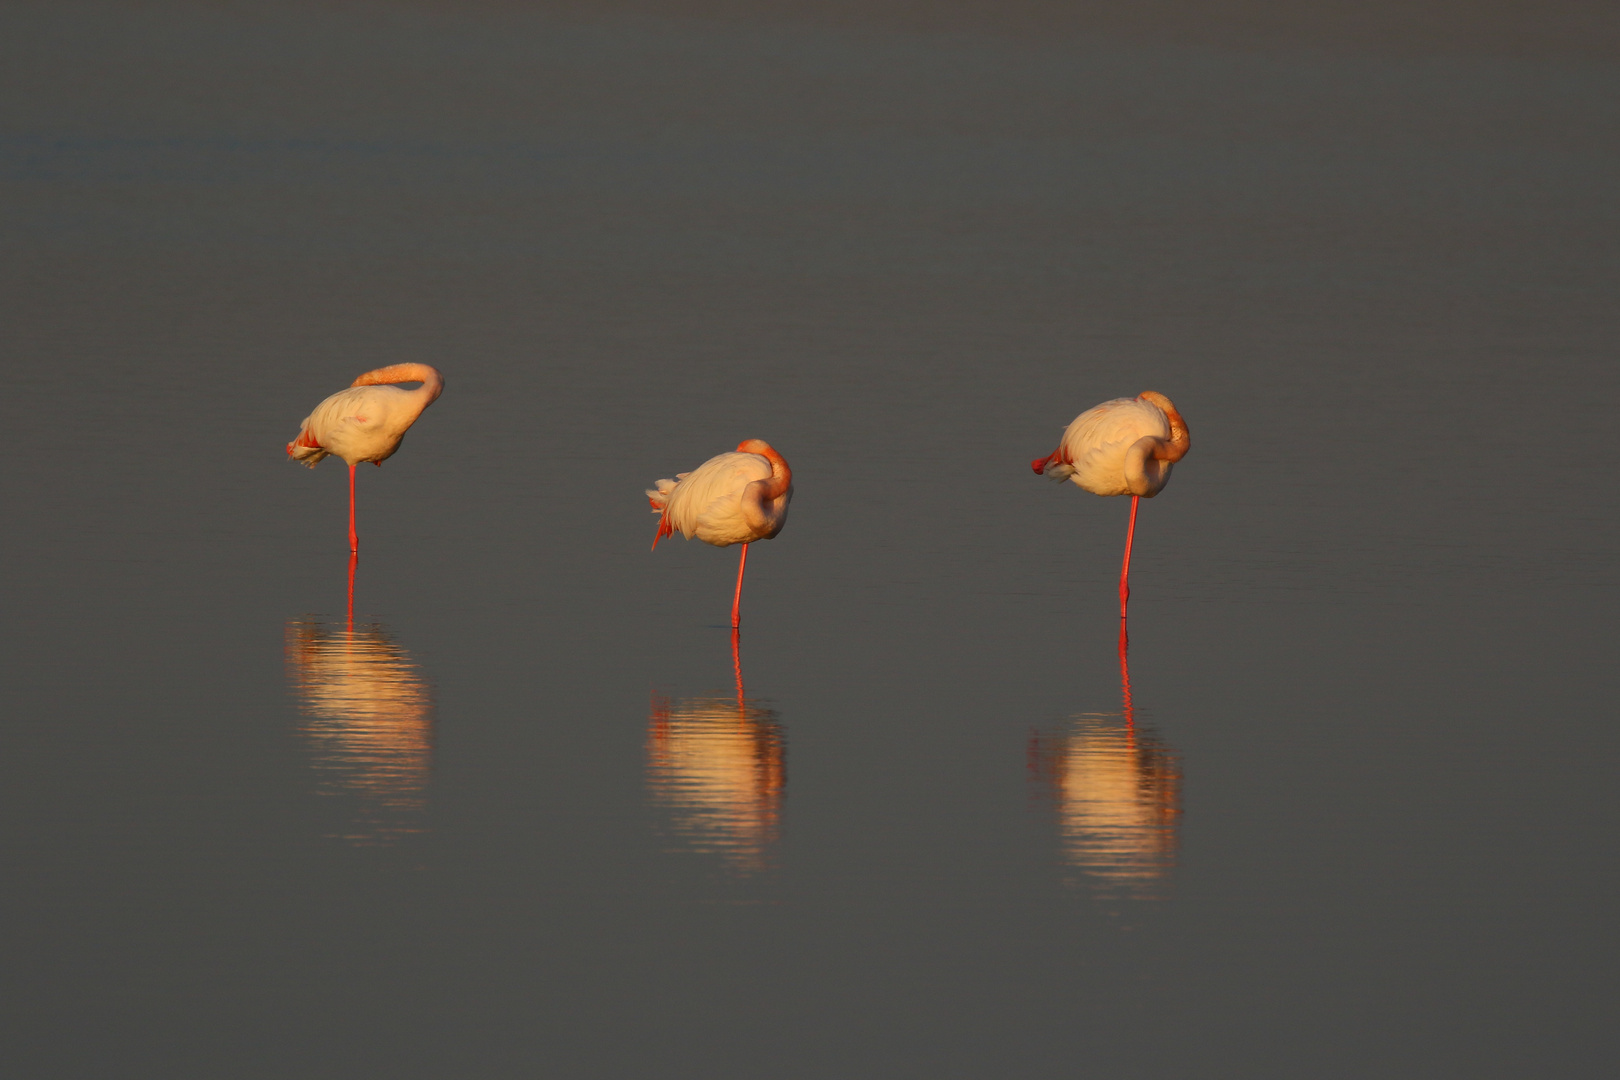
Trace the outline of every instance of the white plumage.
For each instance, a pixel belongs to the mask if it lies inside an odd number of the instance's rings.
[[[1080,414],[1067,428],[1053,456],[1033,463],[1035,470],[1059,481],[1070,480],[1087,491],[1100,496],[1133,495],[1152,498],[1168,483],[1174,459],[1155,458],[1154,449],[1172,444],[1172,422],[1164,409],[1151,400],[1123,398],[1106,401]]]
[[[442,392],[444,381],[438,370],[424,364],[401,364],[365,373],[353,385],[322,400],[302,423],[298,438],[288,445],[287,452],[295,460],[312,468],[330,454],[339,457],[351,466],[364,461],[381,462],[395,453],[405,434],[423,412]],[[416,390],[404,390],[393,382],[422,382]]]
[[[791,472],[780,455],[758,439],[743,443],[738,451],[717,455],[690,472],[678,474],[674,480],[661,479],[646,494],[654,511],[663,515],[656,541],[678,530],[687,540],[695,536],[706,543],[721,547],[775,537],[784,525],[792,494]],[[756,443],[763,451],[742,450]]]

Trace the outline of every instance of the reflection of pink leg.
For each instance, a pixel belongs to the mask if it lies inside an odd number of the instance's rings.
[[[1125,620],[1129,595],[1128,578],[1132,546],[1139,502],[1139,496],[1132,495],[1131,510],[1120,585],[1121,619]]]
[[[748,551],[748,543],[743,543],[741,553],[732,616],[732,626],[734,630],[740,627],[740,599]]]
[[[348,592],[347,615],[348,631],[352,633],[354,598],[354,587],[358,557],[357,552],[352,552],[348,567]]]
[[[349,492],[350,496],[349,519],[349,536],[351,553],[356,553],[358,549],[358,540],[355,522],[355,486],[356,466],[351,464],[349,468]]]

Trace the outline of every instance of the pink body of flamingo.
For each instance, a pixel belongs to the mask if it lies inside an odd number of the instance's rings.
[[[1121,620],[1125,619],[1129,594],[1128,576],[1139,498],[1156,496],[1168,482],[1173,464],[1185,455],[1191,443],[1187,426],[1171,401],[1161,393],[1146,391],[1134,399],[1124,398],[1107,401],[1081,414],[1067,428],[1056,451],[1031,463],[1034,471],[1060,481],[1069,480],[1088,491],[1101,496],[1132,495],[1132,502],[1120,586]]]
[[[302,423],[299,435],[285,448],[292,459],[312,468],[330,453],[344,460],[349,465],[349,533],[351,552],[358,551],[354,496],[355,470],[359,462],[369,461],[379,465],[397,450],[405,434],[423,412],[443,391],[444,379],[436,369],[426,364],[404,363],[373,370],[358,377],[350,387],[323,400]],[[407,390],[391,384],[421,382],[416,390]]]
[[[662,479],[645,492],[654,511],[662,516],[653,544],[677,531],[716,546],[742,545],[732,616],[732,628],[740,626],[740,595],[750,542],[776,537],[784,525],[792,492],[792,471],[781,455],[763,440],[752,439],[741,442],[735,452],[720,454],[687,473],[678,474],[674,480]]]

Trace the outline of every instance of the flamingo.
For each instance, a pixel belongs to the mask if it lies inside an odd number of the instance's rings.
[[[1151,390],[1132,398],[1110,400],[1081,413],[1067,428],[1056,451],[1031,463],[1033,471],[1061,481],[1068,480],[1098,496],[1132,495],[1132,501],[1119,590],[1123,637],[1129,594],[1128,577],[1139,499],[1155,497],[1167,485],[1173,464],[1183,458],[1191,444],[1185,421],[1168,398]]]
[[[732,629],[740,627],[740,597],[750,542],[774,538],[784,526],[792,493],[792,472],[784,458],[764,440],[748,439],[739,444],[736,451],[715,456],[692,471],[657,481],[655,488],[645,491],[652,509],[662,517],[653,544],[654,551],[660,539],[679,530],[687,540],[694,537],[717,547],[742,544],[732,615]]]
[[[291,459],[313,468],[329,454],[342,458],[349,465],[349,535],[351,554],[359,550],[355,521],[355,473],[358,462],[369,461],[378,466],[397,450],[406,432],[443,391],[445,381],[438,370],[425,364],[401,363],[362,373],[348,388],[325,399],[303,420],[298,437],[285,448]],[[416,390],[406,390],[391,384],[421,382]]]

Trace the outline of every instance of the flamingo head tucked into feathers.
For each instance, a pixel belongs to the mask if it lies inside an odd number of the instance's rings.
[[[771,499],[778,498],[791,487],[792,474],[791,469],[783,457],[769,443],[759,439],[747,439],[738,445],[737,452],[756,454],[765,457],[771,466],[771,477],[769,481],[759,481],[767,486],[762,493],[764,498]]]
[[[742,502],[743,513],[750,526],[758,530],[760,539],[774,538],[785,523],[788,503],[792,495],[792,472],[784,458],[767,442],[757,439],[748,439],[738,445],[737,452],[763,456],[770,463],[771,473],[770,478],[752,482],[744,491]]]
[[[1153,455],[1156,459],[1172,463],[1179,461],[1187,452],[1190,447],[1190,434],[1184,419],[1169,398],[1161,393],[1154,391],[1145,391],[1138,395],[1137,400],[1144,401],[1154,405],[1164,412],[1171,426],[1171,438],[1168,444],[1163,444],[1163,449]]]

